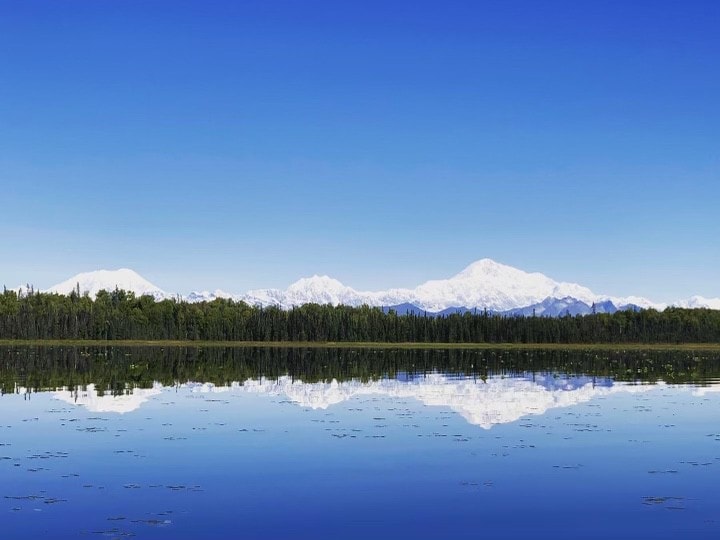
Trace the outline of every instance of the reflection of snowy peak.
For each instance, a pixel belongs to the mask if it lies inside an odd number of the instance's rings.
[[[70,404],[82,406],[92,412],[108,412],[124,414],[136,410],[150,398],[162,392],[162,385],[156,384],[150,389],[135,388],[129,389],[123,395],[112,395],[108,393],[100,396],[94,384],[88,384],[84,390],[79,387],[75,389],[66,389],[55,391],[53,397],[56,399]]]
[[[488,429],[495,425],[513,422],[528,414],[540,415],[553,408],[566,407],[586,402],[596,397],[619,392],[637,392],[650,390],[654,386],[644,385],[613,384],[610,380],[603,379],[599,384],[590,378],[558,378],[551,376],[540,376],[520,378],[493,377],[484,382],[480,380],[451,378],[441,374],[432,374],[406,381],[388,379],[366,382],[359,381],[307,383],[287,377],[276,379],[247,380],[240,389],[250,393],[283,396],[303,407],[322,409],[362,396],[378,395],[401,399],[415,399],[428,406],[446,407],[458,413],[470,423]],[[207,385],[196,387],[196,391],[212,391]]]
[[[260,395],[282,396],[303,407],[323,409],[364,396],[383,396],[394,399],[415,399],[427,406],[442,407],[455,411],[472,424],[488,429],[495,425],[513,422],[527,415],[541,415],[551,409],[576,405],[590,401],[594,398],[620,392],[643,392],[652,389],[652,385],[618,384],[609,379],[594,379],[590,377],[561,377],[550,375],[529,375],[514,377],[492,377],[486,380],[451,377],[442,374],[434,373],[404,380],[386,379],[364,382],[356,380],[306,383],[288,376],[272,379],[249,380],[227,386],[216,386],[210,383],[183,383],[179,388],[195,393],[246,393]],[[63,389],[54,393],[54,398],[70,404],[82,406],[93,412],[107,412],[124,413],[136,410],[151,397],[161,393],[164,387],[157,382],[151,390],[137,388],[119,396],[99,395],[94,385],[88,385],[86,389]]]

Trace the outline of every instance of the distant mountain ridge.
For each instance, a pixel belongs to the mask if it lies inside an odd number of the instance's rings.
[[[102,270],[78,274],[43,291],[48,293],[69,294],[76,289],[95,297],[100,290],[124,289],[139,295],[152,295],[155,299],[182,298],[189,302],[211,301],[218,298],[226,298],[263,306],[277,306],[284,309],[310,303],[356,306],[367,305],[392,309],[401,314],[409,313],[439,315],[482,310],[508,315],[544,316],[581,315],[593,313],[612,313],[618,310],[648,308],[664,309],[668,305],[655,303],[647,299],[638,297],[617,297],[595,294],[590,289],[574,283],[558,282],[540,273],[531,273],[487,259],[482,259],[471,264],[459,273],[447,279],[430,280],[414,288],[403,288],[380,291],[358,291],[328,276],[314,276],[300,279],[285,289],[255,289],[242,294],[233,294],[218,290],[211,292],[192,292],[186,295],[169,294],[130,269]],[[680,307],[720,309],[720,298],[710,299],[694,296],[672,304]],[[27,287],[17,287],[18,292],[27,293]]]
[[[385,291],[369,292],[358,291],[327,276],[315,276],[297,281],[284,290],[272,289],[252,290],[239,298],[251,304],[276,305],[285,308],[308,303],[385,306],[401,306],[406,304],[430,313],[440,313],[446,311],[481,309],[496,312],[506,312],[538,304],[550,299],[558,300],[570,297],[589,306],[608,301],[618,308],[628,305],[636,305],[642,307],[660,307],[650,300],[635,297],[620,298],[594,294],[590,289],[574,283],[558,282],[540,273],[530,273],[487,259],[482,259],[473,263],[451,278],[428,281],[412,289],[390,289]]]
[[[566,297],[561,299],[553,298],[548,298],[539,303],[503,311],[495,311],[476,308],[458,307],[452,307],[436,312],[424,310],[412,304],[406,303],[393,306],[382,307],[385,312],[395,311],[398,315],[408,315],[441,316],[453,314],[463,314],[467,312],[477,314],[487,311],[491,314],[509,316],[539,316],[552,317],[584,315],[605,313],[610,314],[620,311],[627,310],[635,311],[641,308],[633,304],[628,304],[618,307],[612,301],[607,300],[589,305],[571,297]]]

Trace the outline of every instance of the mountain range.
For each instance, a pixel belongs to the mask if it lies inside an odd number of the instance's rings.
[[[579,284],[556,281],[540,273],[531,273],[487,259],[481,259],[471,264],[459,273],[447,279],[430,280],[413,288],[401,288],[378,291],[358,291],[328,276],[316,275],[298,280],[285,289],[255,289],[239,295],[220,291],[194,291],[185,295],[171,294],[151,283],[131,269],[103,270],[78,274],[42,292],[69,294],[74,290],[94,296],[101,290],[125,289],[139,295],[152,295],[155,299],[180,298],[190,302],[211,301],[217,298],[226,298],[263,306],[276,306],[286,309],[309,303],[356,306],[367,305],[392,309],[400,314],[415,313],[435,315],[478,310],[513,315],[558,316],[568,314],[611,313],[621,309],[635,309],[648,308],[663,309],[668,306],[640,297],[620,297],[598,294]],[[708,299],[697,296],[671,304],[679,307],[720,309],[720,298]],[[22,293],[26,292],[27,286],[15,289]]]

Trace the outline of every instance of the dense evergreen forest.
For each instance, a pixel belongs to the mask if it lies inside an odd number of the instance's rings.
[[[402,379],[436,371],[487,380],[491,376],[540,373],[567,375],[581,375],[625,381],[682,383],[689,382],[702,384],[720,378],[720,354],[683,351],[652,351],[540,350],[431,350],[389,349],[234,347],[197,347],[51,346],[0,346],[0,394],[17,392],[17,385],[37,391],[65,387],[85,386],[93,382],[99,390],[120,395],[135,387],[151,387],[157,381],[169,386],[179,382],[198,381],[224,385],[262,377],[273,378],[286,375],[307,382],[356,379],[365,381],[387,377]]]
[[[230,300],[194,303],[171,300],[155,301],[151,296],[139,296],[120,290],[100,292],[95,299],[75,293],[64,295],[37,293],[20,296],[6,289],[0,297],[0,339],[181,340],[208,341],[270,341],[468,343],[701,343],[720,342],[720,311],[704,309],[687,309],[671,308],[664,311],[644,310],[559,318],[507,316],[465,313],[438,317],[384,313],[382,309],[368,306],[356,307],[309,304],[289,310],[272,307],[261,308]]]

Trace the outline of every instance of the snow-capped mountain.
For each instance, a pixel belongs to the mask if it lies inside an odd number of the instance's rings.
[[[668,307],[637,296],[620,297],[598,294],[578,284],[556,281],[540,273],[531,273],[487,259],[482,259],[471,264],[458,274],[447,279],[430,280],[414,288],[399,288],[380,291],[359,291],[328,276],[316,275],[298,280],[286,289],[255,289],[243,294],[232,294],[221,290],[193,292],[181,298],[189,302],[211,301],[222,298],[245,302],[252,305],[277,306],[285,309],[309,303],[356,306],[365,305],[392,308],[400,314],[413,313],[443,314],[482,310],[509,315],[517,314],[554,316],[566,314],[610,313],[622,309],[654,308],[662,310]],[[79,286],[81,293],[95,297],[100,290],[112,291],[116,288],[134,292],[137,296],[151,295],[157,299],[177,298],[181,296],[167,293],[131,269],[103,270],[79,274],[44,291],[68,295]],[[697,296],[671,304],[679,307],[720,309],[720,298],[709,299]],[[21,294],[28,294],[27,286],[15,289]]]
[[[24,284],[26,285],[19,285],[10,290],[16,291],[15,292],[20,296],[25,296],[34,292],[34,288],[30,285],[28,284]]]
[[[116,270],[101,270],[78,274],[66,280],[51,287],[43,292],[54,293],[68,295],[79,287],[81,295],[87,293],[94,298],[100,290],[111,291],[117,289],[134,292],[137,296],[150,295],[158,299],[169,298],[168,294],[158,287],[148,281],[131,269],[124,268]]]
[[[598,297],[588,289],[575,284],[557,282],[540,273],[530,273],[487,259],[482,259],[468,266],[461,272],[450,279],[429,281],[412,290],[411,297],[403,299],[430,311],[439,311],[456,306],[485,308],[495,311],[503,311],[540,302],[548,297],[557,298],[572,297],[578,300],[592,303]]]
[[[673,304],[677,307],[690,308],[708,308],[718,310],[720,310],[720,298],[716,298],[708,299],[701,296],[693,296],[686,300],[682,300]]]
[[[411,305],[421,310],[435,313],[452,308],[485,309],[496,312],[504,312],[541,303],[546,300],[571,298],[589,306],[610,300],[617,307],[633,304],[643,307],[656,307],[654,303],[646,299],[638,298],[627,299],[598,295],[587,288],[577,284],[555,281],[540,273],[530,273],[487,259],[481,259],[449,279],[431,280],[412,289],[394,289],[376,292],[360,292],[326,276],[314,276],[294,283],[284,291],[275,289],[250,290],[242,299],[250,304],[275,305],[286,308],[307,303],[384,306]]]
[[[611,300],[607,300],[600,302],[595,302],[589,305],[586,303],[571,297],[560,298],[562,299],[548,298],[542,302],[525,307],[514,309],[504,313],[505,315],[542,316],[556,317],[566,315],[585,315],[593,313],[615,313],[618,309]]]
[[[217,299],[236,299],[237,296],[218,289],[212,292],[208,291],[193,291],[182,298],[186,301],[192,303],[199,302],[210,302]]]
[[[373,305],[382,305],[378,298],[381,293],[359,292],[352,288],[344,285],[337,280],[326,276],[315,275],[309,278],[303,278],[290,285],[286,290],[270,289],[261,289],[248,291],[241,299],[252,305],[258,304],[263,305],[276,305],[285,308],[311,303],[356,306],[364,304]]]

